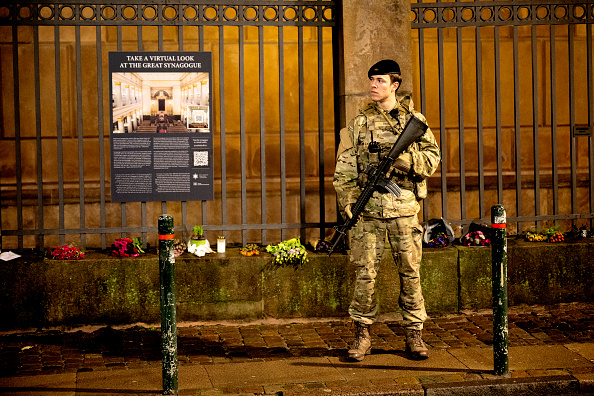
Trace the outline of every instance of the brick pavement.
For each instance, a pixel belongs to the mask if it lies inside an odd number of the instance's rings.
[[[161,365],[160,332],[158,328],[138,325],[131,327],[103,327],[72,329],[43,329],[36,331],[16,331],[0,333],[0,377],[5,377],[143,368]],[[343,359],[353,338],[350,322],[345,318],[330,320],[285,320],[272,324],[268,320],[258,324],[226,323],[178,324],[178,357],[180,366],[196,364],[207,365],[234,362],[270,361],[292,357],[310,357],[333,356]],[[535,306],[511,307],[509,311],[509,346],[523,346],[594,342],[594,303],[572,303],[552,306]],[[487,311],[431,317],[426,323],[423,338],[431,350],[451,348],[491,347],[492,315]],[[372,325],[373,353],[379,354],[404,352],[404,331],[396,320],[386,320]]]

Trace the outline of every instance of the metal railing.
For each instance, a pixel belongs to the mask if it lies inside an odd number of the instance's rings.
[[[424,208],[426,217],[445,217],[454,224],[463,225],[473,220],[489,223],[489,206],[500,202],[508,208],[508,223],[515,224],[510,231],[519,233],[530,228],[541,229],[562,222],[563,230],[588,224],[594,216],[594,155],[592,141],[594,118],[592,31],[594,9],[591,1],[532,1],[416,2],[411,4],[413,35],[417,45],[414,56],[417,64],[415,92],[420,95],[420,109],[436,126],[442,152],[441,179],[433,178],[433,190],[441,191],[441,207]]]
[[[334,152],[335,111],[334,62],[336,6],[334,1],[256,1],[246,2],[170,0],[131,4],[127,1],[17,1],[0,7],[0,24],[3,46],[3,64],[9,62],[13,65],[2,78],[3,89],[13,92],[13,104],[3,104],[4,123],[0,138],[10,156],[14,156],[14,172],[4,172],[0,179],[2,215],[4,222],[0,244],[39,248],[74,241],[84,246],[107,246],[109,236],[118,237],[140,233],[146,245],[149,233],[156,234],[158,215],[169,212],[179,216],[176,229],[185,237],[194,224],[201,224],[206,232],[220,232],[232,241],[265,243],[295,234],[305,239],[307,234],[322,236],[336,218],[336,212],[326,204],[333,167],[324,163]],[[213,62],[216,151],[215,201],[143,203],[111,203],[106,183],[109,161],[105,161],[109,132],[107,98],[107,51],[213,51]],[[279,164],[273,168],[266,163]]]
[[[313,1],[191,2],[187,0],[160,1],[145,3],[47,0],[14,2],[0,6],[1,83],[5,100],[1,102],[0,148],[5,165],[0,173],[2,234],[0,244],[21,248],[53,246],[74,240],[84,246],[107,246],[108,238],[141,234],[145,243],[156,233],[158,215],[167,212],[176,216],[176,232],[185,235],[194,224],[202,224],[206,232],[222,232],[230,241],[267,243],[299,235],[302,239],[322,237],[337,217],[331,181],[335,148],[336,104],[337,1]],[[412,2],[414,98],[438,138],[444,159],[438,172],[429,181],[429,196],[423,204],[423,219],[443,217],[459,227],[478,220],[489,223],[488,209],[497,202],[507,207],[509,233],[561,223],[567,228],[590,223],[594,215],[594,151],[591,132],[594,127],[594,89],[592,42],[593,5],[589,2],[536,1]],[[215,201],[110,203],[105,144],[109,142],[106,58],[109,51],[211,51],[213,55],[215,156]]]

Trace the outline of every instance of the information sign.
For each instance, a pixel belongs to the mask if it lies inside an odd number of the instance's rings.
[[[212,99],[211,52],[184,52],[109,52],[110,95],[112,102],[110,114],[111,180],[111,198],[113,202],[173,201],[212,200],[214,196],[213,177]]]

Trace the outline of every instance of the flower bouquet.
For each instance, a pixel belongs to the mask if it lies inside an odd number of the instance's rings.
[[[73,246],[68,245],[64,245],[56,248],[51,252],[51,258],[55,260],[78,260],[84,258],[84,253],[79,249]]]
[[[527,231],[524,237],[526,241],[533,242],[542,242],[547,241],[553,243],[563,242],[565,239],[564,233],[560,232],[556,227],[552,227],[538,233],[536,232]]]
[[[477,231],[473,231],[469,233],[462,237],[460,241],[462,245],[467,246],[490,246],[491,242],[485,235],[482,231],[478,230]]]
[[[111,248],[111,255],[119,257],[138,257],[139,253],[136,247],[134,247],[134,241],[129,238],[120,238],[115,240]]]
[[[240,254],[246,256],[260,255],[259,254],[259,247],[255,244],[247,244],[246,247],[240,249]]]
[[[430,247],[446,247],[448,244],[448,238],[445,232],[438,232],[434,234],[432,239],[428,241],[427,246]]]
[[[267,252],[273,255],[273,263],[282,266],[288,266],[288,265],[296,267],[302,265],[308,261],[306,249],[301,243],[299,238],[294,238],[283,242],[282,242],[277,245],[269,245],[265,248]]]
[[[174,257],[178,257],[182,255],[187,248],[187,245],[183,241],[179,239],[175,239],[174,242]]]
[[[142,242],[140,238],[138,237],[132,239],[133,242],[132,243],[133,247],[140,253],[145,253],[145,252],[142,247]]]

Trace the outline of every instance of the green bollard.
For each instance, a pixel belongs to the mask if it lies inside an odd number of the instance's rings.
[[[173,218],[166,214],[159,217],[158,223],[159,241],[159,261],[161,296],[161,322],[163,395],[174,395],[178,393],[177,341],[176,318],[175,283],[175,259],[173,246],[174,242],[173,227]]]
[[[501,205],[494,205],[491,209],[492,234],[492,275],[493,321],[493,336],[494,370],[496,375],[504,375],[509,372],[508,361],[508,306],[507,283],[507,250],[506,227],[506,215],[505,208]]]

